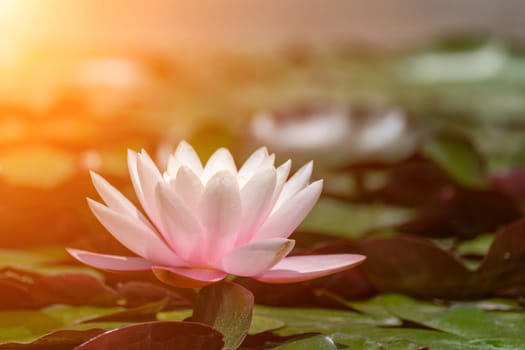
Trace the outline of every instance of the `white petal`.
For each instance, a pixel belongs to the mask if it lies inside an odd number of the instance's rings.
[[[207,183],[211,177],[220,171],[227,171],[233,174],[237,174],[237,169],[233,158],[229,150],[225,148],[220,148],[213,153],[207,162],[205,167],[201,178],[203,183]]]
[[[180,160],[173,154],[168,155],[167,167],[165,172],[163,175],[165,179],[175,178],[176,175],[178,171],[182,164]]]
[[[191,210],[195,210],[202,194],[204,190],[204,187],[201,182],[199,177],[187,166],[181,166],[177,173],[174,181],[172,181],[172,186],[177,193]]]
[[[313,167],[313,162],[310,161],[302,167],[285,183],[274,207],[273,211],[275,211],[280,207],[293,196],[298,192],[308,185],[312,173]]]
[[[321,255],[297,256],[285,258],[268,271],[257,277],[257,280],[268,283],[294,283],[321,277],[348,269],[357,265],[365,260],[365,256],[353,254],[334,254],[332,255]]]
[[[273,196],[273,203],[275,203],[278,199],[288,176],[291,168],[291,160],[287,161],[277,168],[276,174],[277,178],[276,184]]]
[[[259,166],[268,156],[268,152],[266,147],[261,147],[254,152],[250,156],[244,163],[241,167],[238,176],[248,179],[252,176]]]
[[[242,213],[241,227],[236,245],[244,244],[248,242],[268,216],[272,207],[272,200],[276,182],[276,172],[274,168],[268,168],[255,174],[246,184],[241,191]]]
[[[263,273],[282,260],[294,247],[295,241],[281,238],[272,238],[274,239],[263,240],[248,244],[235,249],[229,253],[223,258],[222,263],[223,270],[231,274],[239,276],[255,276]]]
[[[128,155],[127,160],[128,164],[128,168],[133,187],[141,205],[144,203],[144,199],[142,187],[139,179],[137,167],[137,162],[138,154],[133,151],[128,149]]]
[[[285,203],[278,210],[271,214],[267,220],[256,234],[254,239],[264,239],[276,237],[281,237],[285,238],[289,237],[310,211],[320,196],[322,189],[322,180],[318,180],[305,188],[291,198]]]
[[[260,164],[258,168],[260,169],[268,167],[276,167],[274,166],[275,160],[275,154],[272,154],[270,155],[264,159],[262,163]]]
[[[158,229],[162,230],[162,226],[157,208],[155,192],[158,183],[163,181],[162,176],[154,163],[144,150],[139,154],[137,156],[137,169],[138,177],[143,194],[142,205],[146,213]]]
[[[148,260],[158,264],[165,264],[171,266],[180,266],[185,265],[182,261],[164,242],[157,234],[137,219],[120,214],[101,204],[88,198],[88,203],[95,216],[110,233],[123,245],[136,254],[143,257]]]
[[[203,233],[200,223],[184,202],[172,188],[166,184],[160,183],[157,187],[157,198],[161,212],[160,216],[166,231],[164,235],[165,238],[176,253],[182,258],[192,264],[198,264],[202,261],[193,261],[191,257],[194,250],[202,240]]]
[[[171,161],[168,164],[168,173],[174,177],[176,176],[179,166],[184,165],[191,169],[199,176],[202,174],[203,168],[201,161],[198,155],[192,146],[185,141],[181,141],[178,146]]]
[[[109,208],[121,214],[130,216],[140,220],[144,224],[150,228],[154,229],[144,215],[138,210],[132,202],[128,200],[125,196],[102,177],[94,172],[90,171],[92,181],[97,191]]]
[[[143,258],[111,255],[95,253],[87,251],[75,249],[67,248],[68,253],[72,255],[76,259],[83,263],[96,268],[113,271],[142,271],[151,269],[152,265],[149,261]]]
[[[199,205],[199,217],[205,232],[205,240],[202,244],[203,259],[208,262],[212,263],[224,256],[234,245],[240,226],[241,212],[242,208],[238,185],[235,176],[227,171],[220,171],[211,178],[206,186]]]

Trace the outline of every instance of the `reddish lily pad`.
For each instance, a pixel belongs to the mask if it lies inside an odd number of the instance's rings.
[[[193,290],[183,289],[185,290],[174,290],[164,285],[159,285],[159,283],[154,283],[146,281],[134,280],[130,280],[130,281],[119,283],[116,288],[118,293],[126,300],[126,306],[129,307],[137,306],[162,300],[168,300],[167,306],[172,307],[180,307],[189,306],[192,302],[194,295],[192,294]]]
[[[36,303],[32,299],[29,291],[26,287],[12,281],[0,279],[0,309],[17,308],[19,309],[32,308],[36,306]]]
[[[413,160],[398,164],[389,169],[386,175],[385,183],[380,188],[366,191],[360,195],[359,200],[366,202],[375,202],[380,201],[395,205],[411,207],[416,207],[429,200],[429,198],[435,198],[445,186],[450,185],[452,181],[448,175],[434,163],[420,159]]]
[[[105,332],[89,340],[75,348],[75,350],[103,350],[107,349],[116,350],[142,349],[161,350],[167,349],[220,350],[223,346],[222,334],[215,330],[209,326],[199,323],[191,322],[180,322],[159,321],[155,322],[140,323]]]
[[[521,202],[525,202],[525,167],[514,169],[507,172],[495,175],[491,178],[491,182],[494,187],[498,188],[512,196],[518,198]]]
[[[36,280],[31,289],[31,295],[36,300],[46,304],[63,303],[73,305],[88,305],[105,306],[116,305],[120,297],[116,291],[108,286],[100,279],[90,275],[75,273],[68,273],[51,276],[45,276]]]
[[[0,344],[0,349],[4,350],[19,349],[37,349],[60,350],[64,350],[69,349],[86,341],[104,332],[104,330],[99,328],[92,328],[85,330],[61,330],[53,332],[38,338],[35,340],[27,342],[11,342]]]
[[[511,224],[498,232],[486,256],[478,270],[474,272],[471,278],[470,285],[485,294],[491,291],[504,289],[525,283],[525,271],[523,267],[525,266],[525,218]]]
[[[399,226],[398,229],[406,233],[410,233],[433,237],[450,237],[455,236],[465,239],[496,230],[508,223],[518,219],[522,216],[522,212],[514,199],[502,192],[495,190],[470,190],[449,186],[443,188],[439,196],[426,202],[415,219]]]
[[[358,268],[381,292],[399,292],[421,297],[458,298],[486,296],[525,283],[525,272],[523,268],[525,264],[525,220],[520,220],[504,228],[497,233],[489,251],[479,268],[473,271],[468,270],[459,257],[423,238],[408,236],[385,237],[370,239],[359,244],[361,253],[367,255],[368,259],[363,265]]]
[[[361,252],[367,256],[367,261],[359,268],[365,275],[380,291],[397,292],[403,292],[418,296],[431,296],[442,297],[451,296],[458,293],[459,283],[464,283],[469,278],[469,272],[459,258],[439,247],[427,239],[411,236],[398,236],[376,238],[365,241],[360,244]]]

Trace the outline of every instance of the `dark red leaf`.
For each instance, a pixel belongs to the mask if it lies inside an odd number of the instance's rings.
[[[468,270],[459,258],[428,240],[419,237],[403,236],[371,239],[360,243],[361,253],[367,255],[367,261],[357,268],[382,292],[398,292],[420,297],[431,298],[467,298],[488,296],[501,291],[507,291],[515,287],[519,287],[525,283],[525,218],[499,230],[487,255],[479,268],[473,271]]]
[[[473,275],[471,281],[471,288],[479,290],[483,294],[496,290],[508,288],[525,283],[525,218],[506,227],[498,232],[492,245],[484,260],[479,268]]]
[[[9,280],[5,279],[0,279],[0,309],[17,309],[34,308],[39,305],[32,299],[30,294],[28,288]]]
[[[61,330],[50,333],[30,342],[23,342],[15,343],[13,342],[0,344],[0,350],[25,349],[54,350],[69,350],[78,345],[104,332],[104,330],[99,328],[92,328],[94,329],[82,330]]]
[[[34,299],[43,303],[49,304],[58,303],[74,305],[83,305],[106,306],[115,305],[120,298],[119,294],[113,289],[108,286],[100,279],[91,275],[78,273],[66,273],[58,275],[47,276],[37,279],[31,289],[31,294]]]
[[[472,238],[478,235],[496,230],[504,225],[521,217],[522,213],[515,200],[504,193],[494,190],[468,190],[449,186],[442,189],[439,196],[429,201],[423,205],[418,215],[414,220],[402,225],[398,229],[403,232],[433,237],[448,237],[455,236],[463,238]]]
[[[517,168],[519,169],[514,169],[505,173],[494,176],[490,179],[495,188],[498,188],[521,201],[525,201],[525,168]]]
[[[126,299],[126,306],[131,307],[166,299],[168,300],[167,307],[177,307],[190,306],[192,301],[171,289],[160,285],[145,281],[126,281],[128,282],[121,283],[117,285],[117,291],[122,297]]]
[[[359,244],[362,254],[367,255],[367,260],[358,268],[380,291],[405,293],[411,295],[425,297],[431,296],[438,297],[453,297],[464,291],[458,289],[469,277],[469,272],[458,258],[424,238],[409,236],[400,236],[396,237],[387,237],[370,239]]]
[[[203,324],[191,322],[182,322],[161,321],[136,324],[105,332],[89,340],[74,349],[77,350],[154,350],[177,349],[208,350],[220,350],[223,346],[222,334],[209,326]]]

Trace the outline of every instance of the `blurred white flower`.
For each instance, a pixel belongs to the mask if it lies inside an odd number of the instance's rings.
[[[271,149],[290,157],[301,160],[314,158],[320,164],[333,166],[344,165],[359,162],[394,162],[402,159],[411,153],[417,142],[417,135],[410,128],[407,118],[400,110],[394,109],[379,113],[374,113],[364,116],[356,116],[344,109],[337,108],[311,112],[304,115],[288,116],[278,116],[268,113],[262,113],[255,116],[250,125],[252,135],[258,143],[267,145]]]

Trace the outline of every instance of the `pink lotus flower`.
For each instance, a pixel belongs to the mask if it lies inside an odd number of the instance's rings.
[[[319,197],[322,189],[322,180],[311,183],[312,162],[308,163],[287,180],[291,164],[290,160],[275,169],[273,154],[269,155],[266,148],[259,148],[238,170],[229,151],[223,148],[216,150],[204,167],[192,146],[183,141],[169,158],[166,172],[161,173],[146,152],[137,153],[128,151],[128,164],[133,186],[147,217],[117,190],[99,175],[92,173],[93,183],[106,205],[87,199],[96,217],[115,238],[138,256],[120,256],[101,254],[74,249],[67,249],[71,255],[85,264],[105,270],[122,271],[152,270],[157,277],[164,282],[183,287],[200,287],[223,279],[229,274],[249,277],[268,283],[298,282],[323,276],[349,268],[363,261],[365,256],[348,254],[285,257],[292,251],[295,241],[288,238],[309,212]]]

